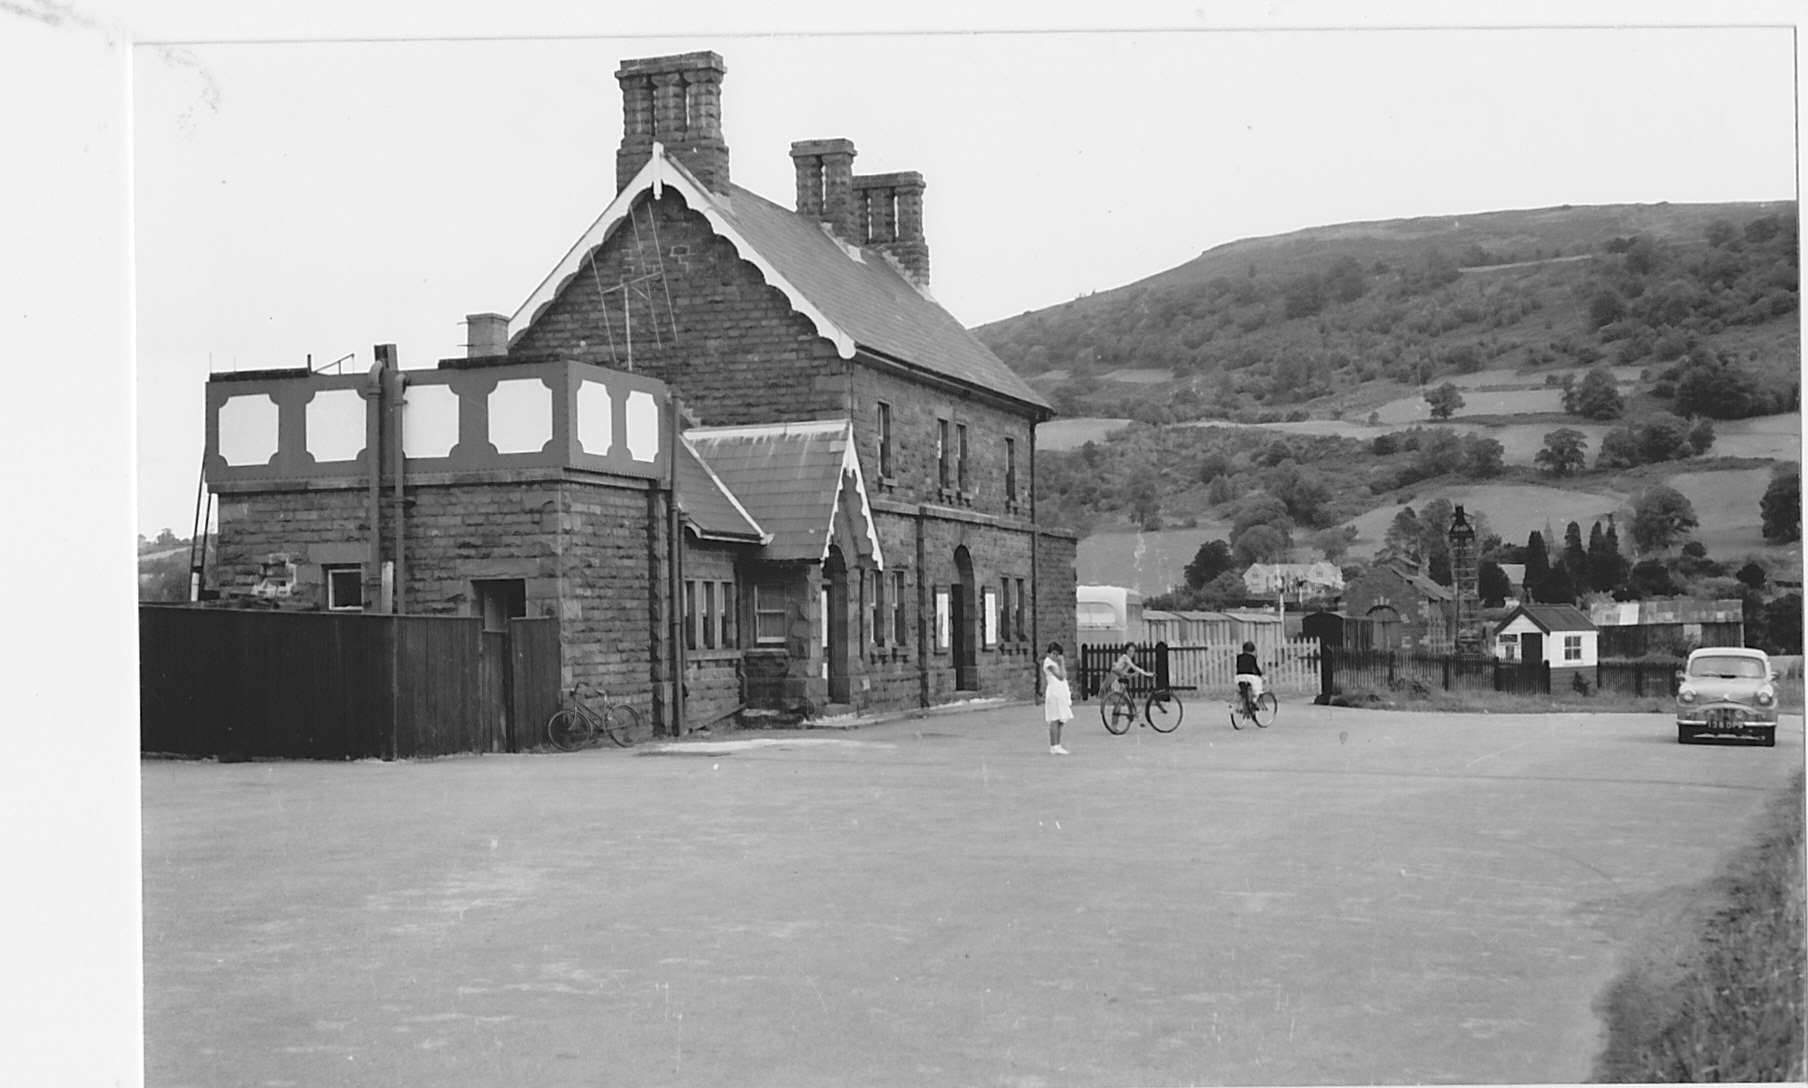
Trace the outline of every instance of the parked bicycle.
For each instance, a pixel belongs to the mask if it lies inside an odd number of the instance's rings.
[[[1234,729],[1241,729],[1245,721],[1254,722],[1260,729],[1271,725],[1278,711],[1278,700],[1271,691],[1264,691],[1252,698],[1248,682],[1239,682],[1237,696],[1230,704],[1230,723]]]
[[[1106,729],[1114,735],[1123,735],[1139,717],[1150,727],[1161,733],[1171,733],[1181,722],[1184,712],[1184,707],[1178,695],[1170,688],[1156,688],[1148,692],[1139,708],[1135,697],[1122,686],[1118,685],[1105,696],[1100,705],[1101,718]]]
[[[629,705],[611,703],[606,692],[600,692],[600,709],[590,706],[582,697],[579,686],[574,685],[560,708],[549,718],[546,728],[548,740],[561,751],[571,752],[598,743],[604,737],[619,747],[629,747],[642,735],[641,718],[637,710]]]

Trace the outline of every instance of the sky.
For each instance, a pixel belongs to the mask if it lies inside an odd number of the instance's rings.
[[[723,120],[735,182],[782,204],[792,203],[791,141],[844,136],[857,145],[856,172],[921,171],[935,297],[971,327],[1145,278],[1226,242],[1332,223],[1576,204],[1778,200],[1796,195],[1795,41],[1792,27],[1214,27],[1171,17],[1140,29],[802,34],[735,32],[670,36],[471,37],[472,30],[380,28],[359,41],[306,40],[198,41],[185,26],[130,47],[136,310],[139,533],[187,535],[195,517],[205,376],[212,371],[331,363],[366,369],[374,343],[395,343],[405,368],[461,354],[466,313],[513,313],[612,197],[622,98],[613,74],[622,59],[711,48],[724,58]]]
[[[897,6],[695,0],[683,5],[318,0],[285,6],[206,0],[0,0],[0,342],[7,346],[0,410],[0,509],[15,621],[0,657],[0,721],[10,726],[0,794],[11,827],[0,894],[0,960],[10,965],[0,1018],[35,1045],[8,1056],[19,1083],[138,1083],[142,1044],[134,535],[193,524],[205,385],[208,370],[369,360],[372,344],[395,343],[409,368],[459,353],[465,313],[515,310],[611,197],[620,103],[612,72],[623,58],[711,48],[726,59],[724,119],[738,183],[788,204],[791,140],[852,138],[860,171],[921,170],[936,295],[960,321],[975,325],[1146,277],[1224,242],[1337,222],[1571,204],[1789,199],[1797,195],[1796,0],[1617,3],[1147,2],[1000,4],[929,0]]]

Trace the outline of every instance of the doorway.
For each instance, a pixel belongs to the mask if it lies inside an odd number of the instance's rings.
[[[514,713],[516,683],[509,620],[526,617],[525,579],[488,579],[473,581],[472,608],[482,621],[479,662],[481,703],[485,728],[490,736],[490,751],[521,750],[527,732]]]
[[[831,545],[824,563],[825,626],[828,697],[831,703],[846,704],[851,702],[849,649],[848,569],[839,547]]]
[[[980,686],[977,663],[977,632],[976,583],[971,557],[966,545],[955,548],[954,558],[958,579],[951,597],[952,653],[956,676],[955,689],[965,691],[978,690]]]

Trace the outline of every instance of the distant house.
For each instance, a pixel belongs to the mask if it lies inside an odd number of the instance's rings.
[[[1404,649],[1432,653],[1450,653],[1455,647],[1456,611],[1454,591],[1421,574],[1415,565],[1403,560],[1391,560],[1376,564],[1345,588],[1342,611],[1349,617],[1368,621],[1372,628],[1372,646],[1376,649]]]
[[[1515,608],[1494,630],[1495,655],[1503,661],[1544,661],[1550,665],[1553,686],[1569,680],[1571,675],[1582,674],[1592,682],[1598,660],[1598,633],[1596,625],[1573,604],[1526,604]]]
[[[1600,653],[1607,657],[1637,657],[1650,653],[1706,646],[1744,646],[1743,607],[1739,599],[1707,601],[1682,598],[1663,598],[1624,602],[1604,602],[1590,605],[1589,617],[1600,630]]]
[[[1330,597],[1342,593],[1345,583],[1341,570],[1334,564],[1322,561],[1310,564],[1253,564],[1243,573],[1244,582],[1251,596],[1270,598],[1280,595],[1294,602]]]

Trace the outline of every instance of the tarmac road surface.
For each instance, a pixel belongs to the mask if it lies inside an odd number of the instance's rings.
[[[1580,1082],[1605,1041],[1593,1004],[1646,937],[1676,923],[1803,760],[1802,718],[1787,716],[1775,749],[1677,746],[1670,718],[1646,715],[1435,715],[1286,705],[1272,729],[1230,731],[1219,701],[1194,699],[1178,732],[1107,735],[1086,702],[1064,738],[1072,756],[1051,757],[1038,707],[977,708],[841,731],[730,734],[715,742],[389,764],[146,762],[143,766],[146,1065],[149,1086],[971,1085],[985,1086]]]

